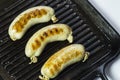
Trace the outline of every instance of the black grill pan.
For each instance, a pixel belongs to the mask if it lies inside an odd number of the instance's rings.
[[[56,23],[63,23],[67,24],[71,27],[73,31],[74,41],[73,43],[77,43],[82,44],[85,46],[86,50],[90,52],[90,54],[89,58],[85,63],[79,62],[72,65],[68,67],[64,70],[55,78],[52,80],[93,80],[97,77],[99,77],[103,79],[103,80],[107,80],[106,75],[105,77],[104,71],[106,63],[107,63],[116,57],[120,51],[119,46],[120,48],[119,43],[120,38],[116,31],[108,24],[105,20],[91,5],[87,0],[16,0],[12,0],[13,2],[12,3],[6,1],[7,6],[1,6],[0,11],[1,9],[0,18],[0,73],[1,77],[0,78],[6,80],[39,80],[37,75],[40,75],[40,70],[42,66],[49,57],[54,53],[60,49],[70,44],[66,41],[57,42],[49,43],[44,50],[39,58],[39,59],[38,63],[29,65],[29,60],[25,55],[24,50],[26,43],[31,36],[38,30],[45,26],[52,24],[53,24],[52,21],[47,23],[37,24],[30,28],[22,39],[14,42],[9,38],[8,33],[8,29],[10,24],[15,17],[22,12],[27,9],[31,7],[42,5],[51,6],[55,11],[56,16],[60,20]],[[10,3],[10,4],[11,5],[7,4],[7,3]]]

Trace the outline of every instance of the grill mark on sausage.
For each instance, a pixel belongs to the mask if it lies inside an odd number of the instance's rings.
[[[51,75],[54,75],[55,73],[55,72],[53,68],[51,68],[50,71]]]
[[[41,8],[40,12],[42,16],[46,14],[47,14],[46,10],[42,9]]]
[[[26,21],[27,23],[27,20],[31,19],[31,16],[26,13],[25,15],[24,13],[24,17],[21,18],[24,18]]]
[[[22,28],[20,24],[18,23],[20,22],[15,23],[15,26],[12,28],[14,29],[18,32],[21,32],[22,30]]]
[[[32,43],[32,49],[35,50],[36,48],[34,43]]]
[[[40,46],[41,44],[39,40],[37,39],[36,38],[35,42],[37,46]]]
[[[75,51],[73,50],[73,52],[74,54],[71,54],[71,55],[66,55],[66,56],[65,55],[62,56],[62,55],[60,59],[59,58],[57,58],[57,60],[54,60],[55,58],[58,57],[58,55],[55,55],[51,57],[48,62],[48,64],[46,64],[46,67],[50,67],[50,73],[51,73],[51,75],[53,75],[56,74],[56,72],[59,72],[62,67],[62,65],[63,65],[72,59],[74,59],[76,57],[82,54],[79,51]],[[70,53],[70,52],[67,52]],[[52,65],[52,66],[51,65]],[[50,66],[51,66],[51,67]]]
[[[32,42],[32,49],[35,50],[36,50],[40,47],[41,43],[37,38],[33,44]]]
[[[48,33],[46,32],[44,32],[43,35],[44,37],[48,37]]]
[[[50,30],[48,30],[48,33],[51,35],[62,33],[64,31],[60,28],[54,28]]]
[[[44,37],[42,36],[40,36],[41,41],[44,41]]]
[[[54,28],[55,32],[58,33],[60,31],[56,28]]]
[[[31,11],[30,14],[29,14],[32,19],[33,17],[34,19],[35,15],[34,11]]]
[[[82,53],[78,51],[76,51],[75,56],[76,57],[80,55],[82,55]]]
[[[37,10],[32,11],[28,13],[26,13],[13,25],[13,29],[17,31],[15,32],[22,32],[22,31],[24,27],[24,25],[26,25],[28,21],[32,18],[38,18],[42,17],[42,16],[47,14],[47,11],[44,9],[40,9],[42,10],[35,9]],[[17,22],[17,26],[16,24]]]
[[[23,28],[25,27],[23,25],[27,23],[26,19],[22,17],[20,20],[20,23],[22,27]]]
[[[60,32],[63,32],[63,29],[60,28]]]
[[[62,32],[63,30],[60,28],[52,28],[54,29],[49,29],[46,31],[42,33],[44,34],[40,35],[39,34],[39,38],[42,42],[43,41],[48,37],[51,35],[57,34],[61,32],[60,31]],[[34,51],[35,50],[39,48],[41,44],[41,42],[37,39],[36,38],[33,45],[32,43],[32,47]]]
[[[75,53],[73,50],[74,54],[69,55],[65,56],[65,55],[61,58],[62,59],[58,61],[58,63],[60,66],[65,63],[72,59],[73,58],[78,57],[76,56],[82,55],[79,51],[75,51]]]
[[[53,30],[49,30],[50,35],[54,35],[54,34]]]

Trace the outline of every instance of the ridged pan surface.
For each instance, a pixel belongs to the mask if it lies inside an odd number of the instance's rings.
[[[66,41],[58,42],[54,42],[47,45],[39,58],[38,63],[29,65],[29,60],[25,55],[25,47],[26,43],[33,34],[38,30],[45,26],[52,24],[52,21],[47,23],[34,25],[32,28],[30,28],[22,39],[14,42],[9,38],[8,33],[8,29],[10,24],[16,16],[25,10],[31,7],[43,5],[50,6],[55,9],[55,14],[59,20],[57,23],[64,23],[68,25],[72,28],[73,31],[74,41],[73,43],[77,43],[82,44],[85,46],[86,50],[90,52],[90,54],[89,58],[85,63],[79,62],[72,65],[68,67],[64,70],[55,78],[52,80],[75,80],[76,77],[76,79],[79,77],[83,77],[83,75],[82,74],[90,68],[95,64],[100,61],[103,57],[104,56],[109,54],[111,46],[112,45],[108,44],[106,40],[102,34],[98,36],[96,29],[94,29],[94,25],[90,25],[85,17],[79,12],[78,11],[76,6],[72,1],[68,0],[18,0],[18,1],[14,3],[14,4],[7,8],[6,8],[4,13],[0,14],[0,59],[0,63],[9,76],[14,80],[36,80],[38,79],[38,75],[41,75],[40,70],[45,61],[54,53],[64,47],[70,44]],[[99,29],[98,32],[100,32]]]

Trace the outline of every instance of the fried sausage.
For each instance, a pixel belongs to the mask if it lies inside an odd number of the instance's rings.
[[[41,69],[41,73],[42,75],[38,77],[42,80],[48,80],[52,78],[54,78],[64,69],[68,66],[72,64],[80,61],[83,60],[83,63],[88,57],[88,52],[85,52],[85,49],[83,45],[79,44],[73,44],[71,45],[66,47],[60,50],[51,56],[45,63],[42,67]]]
[[[17,16],[10,25],[8,32],[11,39],[14,41],[22,38],[26,31],[33,25],[37,24],[38,23],[42,23],[50,21],[50,18],[54,23],[55,21],[56,23],[57,19],[54,14],[54,10],[50,7],[46,6],[39,6],[35,7],[28,9]]]
[[[26,45],[25,52],[26,56],[30,58],[31,59],[31,63],[36,63],[37,61],[37,56],[39,56],[43,50],[47,43],[49,43],[55,41],[62,41],[67,39],[69,42],[70,43],[74,42],[73,41],[72,30],[68,25],[62,24],[52,24],[54,25],[50,25],[43,28],[39,30],[35,33],[33,35],[29,40]]]

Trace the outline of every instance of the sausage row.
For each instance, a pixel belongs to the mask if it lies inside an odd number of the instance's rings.
[[[53,24],[42,28],[32,35],[32,36],[28,41],[25,48],[25,55],[30,58],[31,61],[30,64],[32,63],[36,63],[38,61],[37,58],[42,52],[47,44],[54,41],[61,41],[68,40],[69,43],[72,43],[73,41],[72,30],[68,25],[64,24]],[[42,67],[41,70],[41,75],[38,77],[42,80],[48,80],[54,78],[63,70],[70,65],[80,61],[86,61],[87,57],[88,59],[89,52],[86,52],[84,46],[80,44],[72,44],[60,50],[52,55],[45,63]],[[55,16],[53,8],[46,6],[38,6],[29,9],[23,12],[16,17],[10,25],[9,30],[8,28],[8,33],[11,39],[14,41],[21,39],[29,28],[33,25],[40,23],[44,23],[50,21],[51,19],[54,23],[55,22],[58,20]]]

